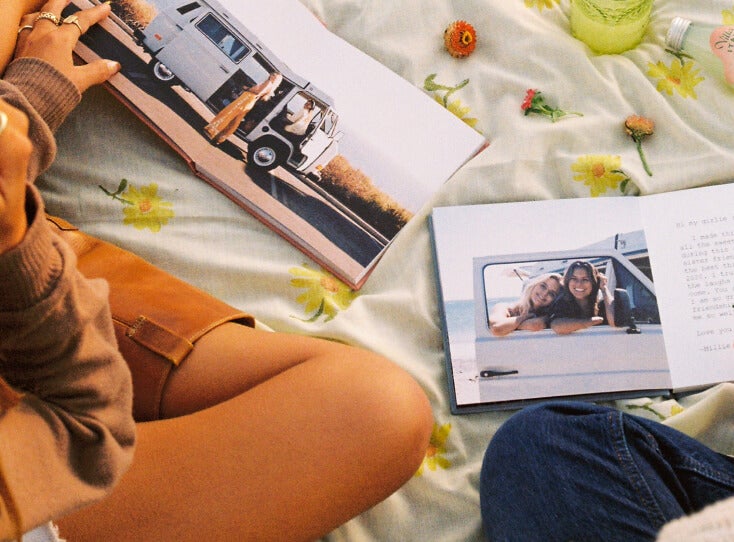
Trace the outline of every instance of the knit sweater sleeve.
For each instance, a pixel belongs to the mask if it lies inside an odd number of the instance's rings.
[[[135,426],[132,417],[132,393],[130,372],[117,349],[107,297],[106,282],[86,279],[77,271],[74,252],[48,227],[39,193],[30,183],[27,188],[29,228],[21,244],[0,255],[0,402],[0,541],[104,497],[130,464],[135,440]],[[30,171],[35,173],[46,168],[55,154],[52,131],[76,102],[61,99],[57,86],[69,87],[51,68],[32,62],[12,63],[0,85],[0,97],[29,114],[30,133],[35,149]],[[44,99],[41,88],[50,93]],[[43,119],[48,113],[51,125]]]
[[[29,136],[35,145],[29,166],[28,178],[30,182],[34,182],[37,176],[48,168],[54,160],[56,152],[56,144],[53,134],[67,116],[81,100],[81,94],[71,81],[46,62],[36,58],[19,58],[10,63],[0,83],[0,98],[26,113],[29,119]]]
[[[692,515],[683,517],[666,524],[658,535],[657,542],[719,542],[729,540],[734,540],[734,497],[729,498],[715,503]]]

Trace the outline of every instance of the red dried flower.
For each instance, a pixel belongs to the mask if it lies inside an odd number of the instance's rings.
[[[532,107],[532,103],[536,93],[536,90],[532,89],[528,89],[524,100],[520,108],[524,111],[528,111]]]
[[[583,113],[562,110],[562,109],[550,106],[546,103],[544,98],[539,90],[533,89],[528,89],[524,100],[521,105],[521,109],[526,116],[531,113],[535,113],[547,116],[554,122],[564,116],[569,115],[583,116]]]

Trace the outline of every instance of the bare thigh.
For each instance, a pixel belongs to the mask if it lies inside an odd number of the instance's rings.
[[[138,447],[132,467],[109,498],[60,521],[63,536],[75,541],[198,540],[307,540],[319,537],[390,495],[413,475],[425,453],[433,422],[428,402],[420,387],[407,373],[385,359],[365,351],[301,337],[268,334],[256,345],[248,346],[245,367],[259,362],[264,367],[245,371],[249,389],[210,408],[188,415],[139,425]],[[262,332],[247,332],[248,336],[259,337]]]
[[[234,397],[307,360],[319,355],[328,354],[339,357],[353,351],[344,345],[292,334],[284,334],[255,329],[233,323],[227,323],[216,328],[198,340],[193,351],[181,364],[173,370],[164,388],[161,409],[162,417],[167,418],[191,413],[217,404]]]

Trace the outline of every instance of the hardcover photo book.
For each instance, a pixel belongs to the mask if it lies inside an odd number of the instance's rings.
[[[109,81],[108,88],[186,160],[193,171],[353,288],[360,287],[398,232],[457,169],[487,145],[486,139],[419,89],[329,31],[305,6],[294,0],[114,0],[110,17],[84,34],[74,52],[87,63],[101,57],[119,61],[123,69]],[[98,0],[72,0],[64,15],[99,4]]]
[[[587,198],[441,207],[433,209],[430,225],[434,251],[452,409],[454,413],[511,408],[551,398],[604,399],[666,394],[694,390],[734,379],[734,208],[734,183],[638,197]],[[581,312],[576,305],[588,307],[589,313]]]

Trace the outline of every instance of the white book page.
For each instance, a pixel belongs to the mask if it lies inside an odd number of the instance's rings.
[[[671,389],[661,325],[639,321],[639,334],[627,333],[626,326],[601,325],[561,335],[550,329],[531,331],[517,330],[501,337],[491,336],[487,327],[487,317],[494,303],[517,299],[522,289],[522,274],[532,277],[549,271],[560,272],[573,260],[595,258],[598,264],[605,265],[612,250],[625,260],[621,246],[614,250],[615,238],[636,239],[641,242],[642,221],[638,203],[644,198],[584,198],[435,208],[432,213],[432,226],[443,312],[445,317],[444,330],[455,402],[458,407],[549,397]],[[496,378],[481,375],[485,370],[517,372]],[[644,245],[628,243],[630,257],[645,249]],[[620,271],[615,287],[622,287]],[[484,291],[477,290],[478,282],[484,283]],[[630,285],[635,281],[627,277],[626,283]]]
[[[734,379],[734,206],[734,184],[730,184],[648,196],[640,199],[668,355],[673,387],[679,389],[710,384]]]
[[[487,143],[485,138],[439,105],[428,95],[381,64],[329,31],[307,8],[295,0],[218,0],[239,20],[292,69],[332,96],[340,118],[340,129],[348,135],[340,143],[351,162],[369,175],[378,186],[394,196],[415,213],[455,171],[475,152]]]

